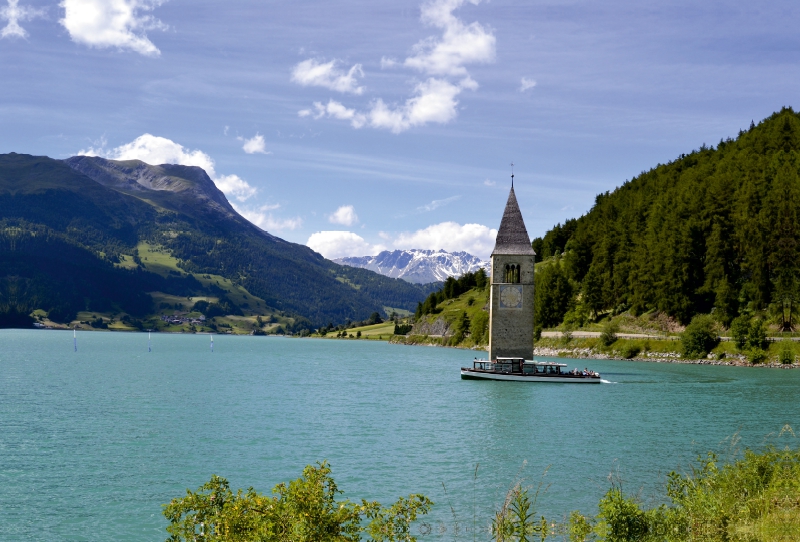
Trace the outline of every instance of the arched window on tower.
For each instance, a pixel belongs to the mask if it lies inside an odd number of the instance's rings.
[[[520,266],[516,264],[508,264],[505,266],[504,283],[520,283]]]

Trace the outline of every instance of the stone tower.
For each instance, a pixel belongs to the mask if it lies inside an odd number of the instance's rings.
[[[495,247],[491,256],[491,275],[489,341],[489,359],[494,360],[500,357],[511,357],[533,360],[534,309],[534,253],[515,195],[512,175],[512,186],[498,232]]]

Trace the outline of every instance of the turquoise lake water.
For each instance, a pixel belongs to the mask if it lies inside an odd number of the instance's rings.
[[[376,499],[386,503],[412,492],[424,493],[437,503],[419,540],[472,539],[473,524],[483,528],[508,487],[522,476],[527,484],[538,485],[546,466],[548,490],[540,499],[540,511],[557,520],[575,508],[593,514],[613,472],[623,480],[623,487],[649,501],[657,500],[664,473],[686,467],[697,454],[730,449],[730,437],[738,433],[740,446],[761,447],[765,442],[796,446],[794,437],[777,435],[786,423],[800,429],[800,371],[608,361],[576,361],[569,364],[598,370],[611,384],[589,386],[460,381],[458,367],[470,364],[475,352],[439,348],[398,346],[378,342],[217,336],[212,354],[207,336],[153,334],[153,352],[147,353],[147,334],[80,332],[75,354],[70,331],[0,331],[0,540],[165,540],[162,504],[206,482],[213,473],[229,478],[232,488],[252,486],[266,493],[277,483],[298,477],[305,465],[327,458],[340,489],[351,499]],[[460,525],[455,533],[451,504]]]

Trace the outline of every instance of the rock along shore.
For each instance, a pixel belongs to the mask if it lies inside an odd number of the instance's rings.
[[[601,352],[588,348],[571,349],[567,348],[534,348],[534,355],[545,357],[560,357],[576,359],[611,359],[625,361],[632,361],[658,363],[669,363],[726,366],[753,367],[787,369],[800,368],[799,364],[781,364],[776,362],[756,364],[751,364],[744,356],[739,355],[718,359],[687,359],[681,358],[678,352],[650,352],[643,356],[639,355],[632,358],[624,358]]]

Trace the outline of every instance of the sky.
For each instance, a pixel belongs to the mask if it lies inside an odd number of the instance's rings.
[[[531,238],[542,235],[555,224],[588,212],[597,194],[611,190],[644,171],[706,144],[712,145],[787,105],[800,108],[800,2],[682,1],[395,0],[292,1],[236,0],[0,0],[0,150],[63,158],[79,154],[202,166],[241,214],[273,235],[310,246],[328,258],[366,255],[399,248],[463,250],[484,258],[491,252],[508,193],[514,163],[515,190]]]

